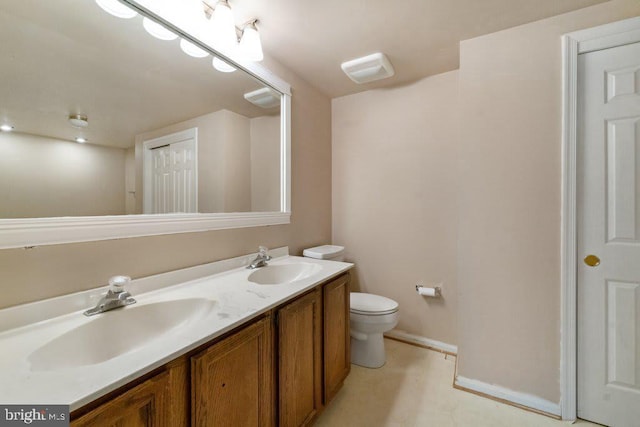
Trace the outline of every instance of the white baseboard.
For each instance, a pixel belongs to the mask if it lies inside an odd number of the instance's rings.
[[[513,403],[518,405],[549,414],[560,416],[561,414],[560,404],[552,402],[534,395],[519,392],[493,384],[489,384],[476,380],[467,378],[460,376],[456,376],[454,383],[456,386]]]
[[[398,329],[394,329],[383,334],[390,338],[394,338],[400,340],[416,344],[422,346],[432,348],[436,350],[442,351],[446,353],[450,353],[456,355],[458,350],[457,346],[430,339],[428,338],[412,334],[406,332]]]

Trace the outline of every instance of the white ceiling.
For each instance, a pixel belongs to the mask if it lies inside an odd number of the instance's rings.
[[[460,41],[556,15],[603,2],[603,0],[342,0],[229,0],[236,15],[236,22],[240,23],[253,17],[260,19],[259,27],[265,52],[332,98],[374,88],[404,84],[426,76],[457,69],[459,61],[458,45]],[[395,76],[389,79],[363,85],[356,85],[339,69],[342,62],[379,51],[385,53],[393,64],[396,72]]]

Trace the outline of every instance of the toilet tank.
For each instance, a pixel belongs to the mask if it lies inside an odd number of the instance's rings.
[[[344,247],[340,246],[332,245],[323,245],[315,247],[306,249],[303,252],[303,256],[311,258],[328,260],[337,261],[344,261]]]

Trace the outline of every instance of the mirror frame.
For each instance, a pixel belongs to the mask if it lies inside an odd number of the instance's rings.
[[[38,218],[0,219],[0,249],[25,247],[26,248],[43,245],[83,242],[179,233],[199,232],[223,229],[289,224],[291,213],[291,89],[290,85],[261,65],[241,60],[218,51],[213,47],[196,38],[186,31],[141,5],[135,0],[119,0],[146,17],[158,22],[199,47],[228,62],[235,67],[282,94],[280,116],[281,120],[280,163],[281,167],[280,182],[280,212],[270,212],[210,213],[150,215],[146,214],[107,216],[62,217]]]

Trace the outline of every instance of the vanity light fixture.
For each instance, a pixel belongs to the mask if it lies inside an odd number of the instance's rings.
[[[213,37],[212,42],[224,52],[229,52],[236,46],[238,41],[237,39],[236,30],[233,13],[227,0],[219,0],[214,9],[211,18],[211,36]]]
[[[88,125],[88,120],[87,116],[82,115],[78,114],[73,114],[75,115],[70,115],[68,118],[69,123],[74,127],[79,128],[86,128]]]
[[[189,29],[189,33],[201,38],[207,25],[207,21],[202,0],[184,0],[178,1],[174,0],[172,3],[172,15],[178,25]],[[197,58],[203,58],[209,55],[206,51],[200,48],[188,40],[180,38],[180,46],[181,50],[188,55]]]
[[[258,20],[254,19],[246,24],[243,30],[239,45],[240,54],[244,56],[248,60],[257,62],[263,60],[263,53],[261,41],[256,25]]]
[[[153,12],[185,29],[191,34],[205,41],[224,54],[232,56],[236,55],[244,60],[256,62],[260,61],[264,58],[259,31],[256,25],[257,18],[247,22],[242,29],[236,27],[232,10],[227,0],[218,0],[214,6],[209,5],[209,0],[135,0],[154,11]],[[121,18],[134,18],[138,13],[118,0],[94,0],[101,8],[114,16]],[[170,41],[179,38],[177,34],[147,17],[143,17],[142,24],[146,31],[152,36],[161,40]],[[180,38],[180,47],[183,52],[195,58],[206,58],[209,53],[188,40]],[[237,69],[219,58],[213,57],[213,66],[216,70],[227,73],[233,72]],[[236,34],[241,33],[240,41]]]
[[[76,137],[75,140],[78,143],[85,143],[89,141],[86,138],[82,137]]]
[[[128,19],[133,18],[139,14],[122,3],[117,0],[96,0],[96,2],[102,9],[110,14],[119,18]]]
[[[4,125],[0,125],[0,131],[5,132],[11,132],[14,128],[13,126],[6,124],[2,124]]]

